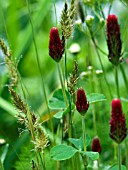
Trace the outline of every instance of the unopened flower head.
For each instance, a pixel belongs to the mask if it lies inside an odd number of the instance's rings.
[[[86,23],[88,27],[91,27],[93,25],[94,21],[94,17],[90,15],[89,14],[86,18]]]
[[[58,31],[58,28],[54,27],[52,29],[51,27],[50,33],[49,48],[49,55],[57,62],[59,62],[62,57],[62,55],[64,51],[62,40],[60,39]]]
[[[98,152],[100,154],[102,150],[101,144],[100,143],[100,139],[97,137],[95,137],[92,141],[92,151],[94,152]]]
[[[119,144],[120,143],[126,138],[127,133],[126,122],[124,114],[122,112],[122,107],[120,99],[113,99],[112,102],[112,109],[111,113],[110,126],[110,137]]]
[[[86,95],[84,89],[80,88],[77,90],[77,95],[76,108],[79,113],[80,113],[83,117],[87,111],[89,107],[89,102],[87,100]]]
[[[110,62],[114,65],[118,65],[121,61],[121,54],[122,44],[120,36],[120,27],[118,23],[118,19],[116,15],[109,15],[107,19],[107,42],[109,53],[108,57]]]

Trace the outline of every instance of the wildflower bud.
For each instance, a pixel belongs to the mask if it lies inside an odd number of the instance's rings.
[[[102,150],[100,142],[100,139],[97,137],[95,137],[92,141],[92,151],[94,152],[98,152],[100,154]]]
[[[118,65],[121,61],[121,54],[122,44],[120,36],[120,27],[118,23],[118,17],[117,19],[116,15],[109,15],[107,19],[107,42],[109,53],[108,57],[110,62],[115,65]]]
[[[86,18],[86,23],[88,27],[92,27],[92,26],[94,22],[94,17],[90,15],[89,14]]]
[[[112,102],[112,109],[111,113],[110,126],[110,137],[118,143],[118,144],[122,142],[126,137],[127,133],[126,122],[124,114],[122,112],[122,107],[120,99],[113,99]]]
[[[77,91],[77,95],[76,108],[79,113],[83,116],[84,116],[87,111],[89,107],[89,102],[87,100],[84,90],[81,88],[80,87]]]
[[[49,54],[53,59],[54,60],[57,62],[59,62],[62,57],[63,51],[64,53],[63,47],[63,43],[59,36],[58,29],[59,28],[54,27],[52,29],[51,27],[50,33],[49,48]]]
[[[100,30],[105,24],[105,20],[102,18],[100,18],[100,24],[99,22],[100,26]]]

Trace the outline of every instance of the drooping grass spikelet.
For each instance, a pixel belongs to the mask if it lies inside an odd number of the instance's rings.
[[[47,147],[49,142],[48,135],[45,134],[43,130],[39,125],[37,128],[36,140],[34,142],[35,146],[35,150],[36,148],[39,152],[43,152],[43,150]]]
[[[74,19],[75,9],[74,0],[72,0],[70,6],[69,10],[68,7],[67,1],[66,3],[65,1],[64,9],[62,11],[60,23],[61,24],[62,34],[63,35],[65,39],[67,39],[71,36],[73,29],[73,25]]]
[[[17,64],[15,64],[12,60],[11,55],[12,57],[12,53],[11,50],[9,50],[5,44],[4,40],[0,39],[0,44],[2,51],[6,57],[5,58],[5,62],[7,66],[8,71],[10,76],[11,81],[10,85],[11,83],[11,86],[16,86],[18,82],[18,77],[17,68]]]
[[[11,57],[11,50],[8,50],[6,45],[5,44],[4,40],[0,39],[0,44],[2,51],[6,56]]]
[[[78,64],[75,60],[73,74],[70,74],[69,81],[67,83],[68,90],[71,95],[73,95],[75,92],[75,88],[78,77]]]
[[[9,86],[9,91],[13,98],[13,100],[14,104],[20,113],[23,112],[21,113],[27,114],[27,106],[23,101],[20,96],[21,95],[19,95],[10,87]]]

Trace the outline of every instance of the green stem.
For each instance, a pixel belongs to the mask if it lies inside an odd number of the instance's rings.
[[[35,142],[34,128],[33,126],[31,114],[30,113],[29,108],[27,108],[27,115],[28,121],[28,125],[32,138],[33,142]],[[39,151],[35,150],[37,161],[38,166],[40,169],[40,165],[39,161],[38,152]]]
[[[117,91],[117,95],[119,99],[120,98],[119,87],[118,74],[118,66],[115,66],[115,79]]]
[[[70,106],[69,119],[69,138],[70,138],[74,137],[72,136],[73,130],[73,123],[72,120],[73,122],[72,118],[73,114],[72,111],[72,105],[73,97],[74,96],[70,95],[69,108]]]
[[[118,170],[121,170],[121,148],[119,143],[118,146]]]
[[[54,7],[55,13],[56,23],[56,27],[57,25],[57,15],[55,2],[54,1]]]
[[[86,117],[82,116],[82,124],[83,136],[84,147],[84,151],[86,151],[86,137],[85,124],[85,118]]]
[[[46,170],[45,164],[45,160],[43,163],[42,157],[40,152],[39,155],[43,169]]]
[[[128,149],[126,149],[125,153],[126,151],[125,155],[126,153],[126,169],[128,169],[128,158],[127,160],[128,156]],[[125,147],[128,148],[127,140],[125,140]]]
[[[64,82],[67,81],[67,55],[66,48],[67,44],[65,39],[65,78]]]
[[[105,72],[104,67],[102,63],[102,60],[101,60],[99,52],[97,48],[97,45],[93,36],[93,34],[90,28],[89,29],[90,35],[95,48],[98,58],[100,62],[101,67],[103,71],[104,78],[108,88],[111,98],[113,98],[112,94],[111,89],[107,80]]]
[[[42,83],[43,91],[44,95],[47,108],[49,114],[50,122],[51,131],[54,133],[53,125],[52,118],[49,107],[48,108],[48,103],[45,87],[43,77],[41,70],[41,68],[39,60],[39,56],[37,48],[37,44],[36,43],[34,29],[31,17],[31,13],[29,4],[29,0],[27,0],[27,4],[29,13],[29,18],[32,30],[33,37],[34,47],[35,45],[36,56],[38,67],[41,79]]]
[[[125,84],[125,86],[128,94],[128,81],[123,67],[121,63],[120,65],[120,68],[122,73]]]
[[[59,76],[62,89],[63,96],[67,107],[68,107],[68,102],[65,90],[65,87],[63,82],[61,70],[60,65],[60,63],[57,63],[57,65]]]
[[[97,136],[97,132],[96,121],[96,114],[95,116],[96,112],[95,114],[94,104],[92,104],[92,108],[93,120],[94,132],[95,136]]]

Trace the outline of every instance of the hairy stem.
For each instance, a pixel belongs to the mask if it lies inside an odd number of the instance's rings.
[[[121,170],[121,148],[119,143],[118,146],[118,170]]]

